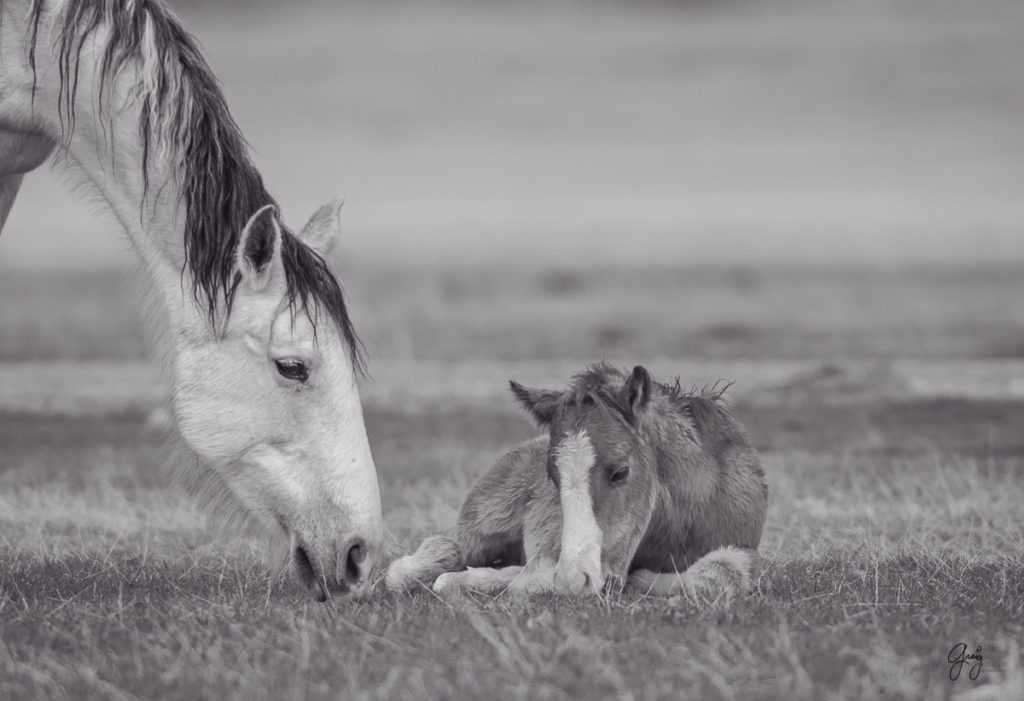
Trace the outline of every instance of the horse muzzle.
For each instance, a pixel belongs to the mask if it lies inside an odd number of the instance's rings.
[[[365,596],[370,590],[379,559],[380,546],[376,543],[369,543],[361,535],[318,544],[314,541],[310,543],[294,536],[291,554],[291,563],[294,574],[316,601],[323,602],[333,595],[348,595]]]

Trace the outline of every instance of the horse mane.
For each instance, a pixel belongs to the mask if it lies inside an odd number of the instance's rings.
[[[235,251],[247,219],[265,204],[276,204],[251,160],[244,137],[230,113],[217,81],[194,39],[161,0],[69,0],[55,22],[59,74],[58,111],[67,139],[73,131],[81,54],[85,39],[102,27],[108,31],[99,66],[100,87],[97,106],[102,113],[104,85],[117,79],[125,70],[134,67],[139,71],[139,132],[142,143],[144,199],[150,195],[150,169],[153,157],[164,159],[179,184],[185,212],[183,276],[186,268],[191,276],[193,299],[206,309],[211,328],[228,320],[240,277],[235,270]],[[362,348],[349,315],[341,286],[321,256],[299,240],[292,231],[282,226],[282,259],[291,314],[304,312],[316,329],[321,310],[337,326],[348,345],[355,368],[364,371]],[[30,63],[35,81],[35,53],[44,0],[33,0],[30,15]]]
[[[651,386],[655,395],[663,398],[671,409],[686,417],[693,426],[697,436],[706,436],[715,429],[735,424],[724,396],[733,383],[721,379],[702,385],[693,385],[688,389],[684,389],[678,375],[671,383],[662,383],[652,379]],[[580,407],[590,404],[601,405],[629,417],[630,410],[620,390],[629,374],[625,369],[606,362],[587,365],[585,370],[573,376],[568,390],[563,396],[561,401]]]
[[[670,385],[658,384],[671,404],[679,411],[689,418],[699,436],[706,436],[714,430],[736,425],[728,404],[724,396],[734,382],[719,379],[702,385],[693,385],[688,390],[684,390],[678,375]]]
[[[563,395],[561,401],[565,404],[571,403],[578,408],[591,404],[603,406],[616,411],[625,417],[629,415],[629,410],[620,396],[619,390],[628,375],[623,369],[606,362],[589,364],[584,370],[572,376],[568,389]]]

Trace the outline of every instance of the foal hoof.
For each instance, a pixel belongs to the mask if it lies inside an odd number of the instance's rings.
[[[459,572],[449,572],[439,575],[433,584],[433,593],[440,595],[450,595],[461,590],[459,583]]]
[[[549,592],[554,590],[554,568],[537,571],[528,571],[522,573],[510,581],[506,591],[515,596],[527,596]]]
[[[387,590],[395,592],[409,590],[415,583],[415,559],[411,556],[406,556],[397,559],[390,564],[385,574],[385,586]]]

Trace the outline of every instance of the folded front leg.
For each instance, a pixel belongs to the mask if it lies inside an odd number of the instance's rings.
[[[738,594],[748,593],[751,587],[751,576],[756,556],[749,550],[729,546],[714,550],[698,560],[684,572],[674,572],[660,573],[645,569],[636,570],[628,575],[627,590],[650,595],[663,596],[684,595],[697,602],[713,602],[722,599],[727,600]]]
[[[472,567],[460,572],[449,572],[438,577],[434,586],[435,593],[442,594],[465,590],[483,593],[498,593],[505,590],[518,594],[532,594],[554,590],[555,561],[547,557],[536,559],[526,566],[513,566],[498,568]]]
[[[460,569],[461,563],[461,551],[458,543],[453,538],[437,535],[425,539],[416,552],[410,555],[399,558],[389,565],[385,577],[386,588],[391,591],[407,591],[419,586],[429,588],[440,575]]]
[[[448,572],[440,575],[434,582],[433,591],[438,594],[444,595],[464,591],[472,591],[482,593],[496,593],[504,590],[525,568],[521,566],[511,566],[501,568],[471,567],[459,572]]]
[[[555,575],[557,566],[554,560],[548,557],[541,557],[531,562],[522,573],[511,581],[508,586],[508,590],[513,594],[528,595],[555,591]]]

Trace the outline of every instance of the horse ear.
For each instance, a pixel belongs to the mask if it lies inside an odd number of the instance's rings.
[[[644,367],[639,365],[634,367],[633,371],[628,379],[624,388],[626,403],[634,416],[638,416],[645,408],[650,398],[651,386],[651,379],[649,374]]]
[[[333,248],[337,242],[340,234],[340,213],[345,200],[339,197],[316,210],[300,233],[299,238],[308,246],[322,256],[326,256]]]
[[[520,402],[542,427],[553,422],[557,411],[560,393],[556,391],[526,388],[514,380],[510,380],[509,384],[513,393]]]
[[[274,205],[268,204],[257,211],[248,221],[239,239],[236,254],[236,268],[244,280],[253,291],[260,291],[266,287],[275,270],[281,263],[281,230],[277,218],[277,210]]]

